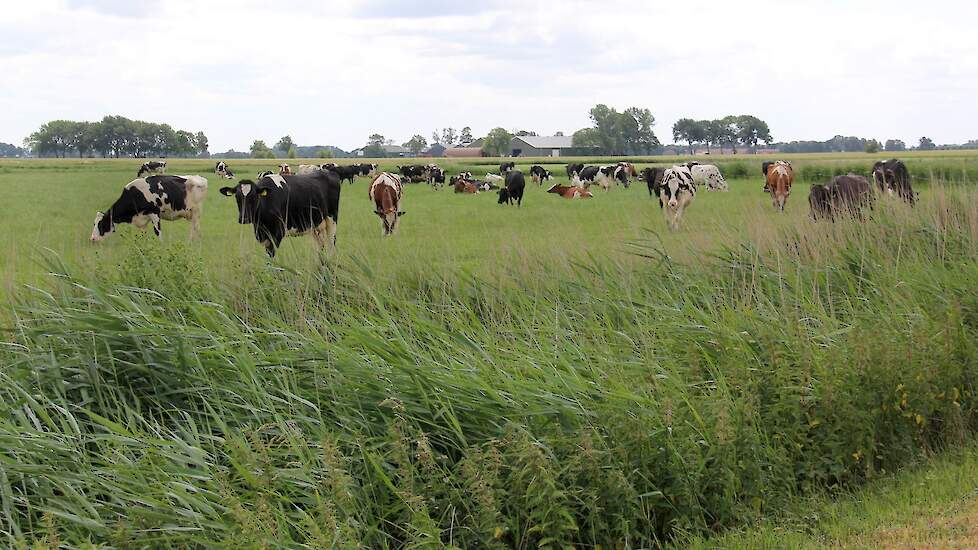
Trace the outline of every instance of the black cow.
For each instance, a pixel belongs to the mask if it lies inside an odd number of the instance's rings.
[[[826,219],[833,220],[834,218],[831,194],[827,186],[819,184],[813,184],[810,189],[809,200],[812,220]]]
[[[203,203],[206,196],[208,182],[205,178],[198,176],[155,175],[144,178],[137,178],[125,186],[119,199],[105,212],[97,212],[91,239],[94,243],[100,241],[114,230],[116,225],[122,223],[130,223],[142,229],[151,224],[156,235],[161,236],[161,220],[187,219],[191,221],[191,239],[198,237]]]
[[[334,172],[339,177],[340,181],[348,181],[353,184],[356,176],[360,175],[361,170],[359,165],[347,165],[325,164],[320,167],[321,170],[326,170]]]
[[[834,177],[828,185],[813,185],[809,197],[812,218],[816,220],[825,218],[834,221],[836,214],[844,213],[854,217],[863,218],[864,209],[868,208],[872,209],[876,197],[868,178],[851,173]]]
[[[566,170],[567,176],[572,179],[584,169],[585,165],[582,163],[571,163],[567,165]]]
[[[551,180],[552,176],[551,172],[539,165],[533,165],[530,169],[531,180],[537,184],[541,184],[545,181]]]
[[[236,187],[224,187],[220,191],[224,196],[235,196],[239,213],[238,220],[239,224],[252,224],[256,240],[263,244],[269,257],[274,257],[277,249],[284,237],[312,233],[321,248],[327,248],[327,255],[335,249],[340,193],[342,185],[338,175],[329,169],[306,175],[268,175],[255,182],[242,179]]]
[[[513,170],[506,173],[506,177],[505,186],[499,190],[499,195],[498,204],[506,203],[511,205],[514,199],[520,207],[525,187],[525,179],[523,173],[517,170]]]
[[[661,185],[666,169],[657,167],[644,168],[638,177],[639,180],[644,180],[647,184],[648,190],[651,196],[658,196],[659,192],[659,186]]]
[[[137,173],[137,178],[141,178],[145,174],[161,174],[165,173],[166,165],[166,161],[150,161],[142,164]]]
[[[499,171],[500,175],[504,175],[511,171],[515,170],[515,162],[509,161],[510,162],[505,162],[499,165]]]
[[[912,205],[916,202],[917,194],[912,190],[910,174],[906,166],[902,161],[895,159],[876,162],[873,167],[873,178],[880,192],[884,192],[892,195],[896,195],[907,202]]]

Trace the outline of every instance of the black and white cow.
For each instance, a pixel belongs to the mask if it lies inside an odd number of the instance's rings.
[[[619,165],[612,165],[608,166],[586,166],[572,179],[572,183],[578,186],[588,187],[592,184],[597,184],[607,191],[613,183],[618,182],[627,188],[629,184],[627,178],[626,169]]]
[[[880,192],[886,193],[892,196],[895,195],[912,205],[916,202],[917,194],[912,190],[911,177],[905,164],[901,161],[897,159],[891,159],[889,160],[876,162],[873,167],[873,179]]]
[[[425,174],[428,183],[436,190],[445,185],[446,178],[443,170],[437,164],[430,164],[426,166]]]
[[[238,208],[238,223],[253,225],[255,237],[264,247],[269,257],[274,257],[277,249],[285,237],[312,233],[321,249],[326,247],[328,256],[335,249],[341,182],[334,172],[326,170],[307,175],[267,175],[256,182],[241,179],[236,187],[224,187],[220,191],[223,195],[235,197]]]
[[[137,178],[141,178],[145,174],[164,174],[166,167],[166,161],[149,161],[144,163],[143,163],[137,173]]]
[[[547,170],[543,167],[539,165],[533,165],[530,169],[531,180],[541,186],[544,181],[549,181],[552,177],[551,172]]]
[[[100,241],[121,223],[130,223],[142,229],[151,224],[156,235],[161,236],[161,220],[188,219],[191,223],[191,239],[199,236],[200,220],[208,183],[205,178],[195,175],[180,176],[172,175],[155,175],[144,178],[137,178],[124,187],[122,194],[107,211],[97,213],[91,237],[92,242]]]
[[[566,166],[566,171],[568,178],[573,179],[586,167],[583,163],[571,163]]]
[[[675,166],[665,170],[661,182],[658,186],[659,201],[660,207],[664,212],[668,226],[673,230],[678,230],[684,209],[695,199],[696,189],[691,171],[685,166]]]
[[[521,203],[525,188],[525,179],[523,173],[517,170],[507,171],[505,177],[505,186],[500,189],[499,194],[498,204],[505,203],[511,205],[515,199],[517,206],[521,206]]]
[[[399,166],[398,170],[404,179],[405,183],[426,181],[426,167],[421,165],[407,165],[403,166]]]
[[[234,174],[228,166],[225,161],[217,161],[215,168],[215,174],[216,174],[226,179],[233,179]]]
[[[499,174],[504,175],[509,172],[515,170],[515,162],[510,161],[508,162],[504,162],[499,165]]]
[[[261,179],[267,176],[273,175],[276,174],[272,171],[264,170],[266,171],[261,171],[256,175],[257,179]]]
[[[356,165],[359,169],[359,174],[366,177],[375,178],[378,174],[378,164],[374,163],[361,163]]]

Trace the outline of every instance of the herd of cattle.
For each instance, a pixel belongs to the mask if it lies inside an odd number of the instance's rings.
[[[446,185],[446,174],[435,164],[398,166],[398,173],[380,172],[377,164],[366,163],[346,165],[299,165],[295,173],[288,164],[279,164],[279,172],[261,171],[255,180],[242,179],[234,187],[221,187],[221,194],[236,199],[239,224],[253,225],[254,235],[272,258],[285,236],[312,234],[328,254],[335,248],[340,193],[344,180],[353,183],[360,175],[371,179],[368,196],[382,222],[384,236],[395,233],[402,211],[403,184],[426,182],[436,190]],[[161,220],[189,219],[192,239],[198,235],[208,180],[198,175],[165,175],[166,162],[154,161],[142,164],[135,179],[126,185],[119,199],[105,212],[98,212],[90,240],[98,242],[123,222],[143,229],[149,224],[159,237]],[[568,199],[593,198],[590,186],[597,185],[607,191],[615,184],[628,188],[630,176],[646,182],[650,195],[657,197],[670,229],[678,229],[684,211],[696,198],[697,186],[722,192],[729,189],[718,167],[692,162],[667,168],[651,167],[639,171],[628,161],[605,166],[567,165],[566,170],[570,185],[552,184],[546,191]],[[867,178],[852,173],[835,177],[827,184],[812,185],[808,200],[812,218],[833,220],[841,214],[862,218],[865,208],[872,208],[878,191],[896,196],[913,205],[917,198],[904,162],[894,159],[875,163],[872,169],[873,186]],[[447,179],[456,192],[473,194],[498,189],[498,204],[522,204],[526,181],[513,161],[500,164],[498,173],[487,173],[484,179],[476,179],[469,171]],[[770,194],[775,208],[783,211],[796,175],[790,161],[762,162],[765,192]],[[554,177],[544,166],[534,165],[529,170],[531,181],[541,185]],[[233,180],[234,174],[224,160],[215,165],[216,175]]]

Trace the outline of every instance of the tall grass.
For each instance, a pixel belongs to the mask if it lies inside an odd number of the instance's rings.
[[[926,450],[961,440],[976,427],[978,356],[978,199],[973,190],[939,188],[915,211],[885,203],[866,224],[751,225],[748,239],[680,262],[674,256],[681,234],[632,243],[643,264],[585,260],[575,267],[517,264],[489,284],[467,273],[416,266],[391,279],[358,261],[286,269],[255,259],[227,280],[209,280],[195,248],[134,236],[122,264],[88,275],[50,255],[48,283],[20,293],[0,359],[0,530],[6,544],[200,546],[483,547],[652,546],[680,533],[710,532],[777,509],[798,492],[862,483]]]

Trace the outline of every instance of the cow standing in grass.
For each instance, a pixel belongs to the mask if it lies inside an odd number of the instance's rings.
[[[791,163],[784,161],[778,161],[768,166],[765,189],[772,195],[772,202],[773,206],[781,211],[784,210],[794,178],[794,173]]]
[[[200,221],[208,184],[205,178],[195,175],[182,176],[170,175],[156,175],[143,178],[137,178],[125,186],[119,199],[106,211],[97,213],[91,238],[94,243],[100,241],[120,223],[130,223],[143,230],[148,225],[152,225],[155,235],[161,236],[161,220],[188,219],[191,223],[191,240],[199,235]]]
[[[313,234],[321,249],[325,248],[328,256],[335,249],[341,183],[337,175],[330,171],[319,171],[309,175],[267,175],[257,181],[241,180],[236,187],[224,187],[220,191],[224,196],[235,197],[238,209],[238,223],[253,225],[255,237],[264,247],[269,257],[274,257],[277,249],[286,236]]]
[[[402,184],[399,176],[385,172],[383,172],[374,179],[368,191],[368,196],[375,206],[375,212],[382,220],[384,236],[393,235],[398,227],[400,217],[406,213],[399,209],[402,196]]]
[[[917,194],[913,191],[911,183],[911,177],[906,166],[902,161],[894,159],[883,161],[879,161],[874,164],[872,173],[874,181],[880,192],[885,192],[891,196],[896,195],[911,205],[915,204]]]
[[[728,186],[719,169],[714,165],[708,165],[698,164],[690,167],[690,171],[694,179],[694,183],[698,186],[704,186],[709,190],[713,190],[728,191]]]
[[[525,187],[525,179],[523,173],[517,170],[506,171],[505,186],[499,190],[499,195],[498,204],[507,204],[511,205],[515,199],[518,208],[520,207]]]
[[[530,170],[531,181],[540,185],[545,181],[552,179],[552,175],[550,171],[539,165],[533,165]]]
[[[499,173],[504,176],[511,171],[515,170],[515,162],[510,161],[506,162],[500,164],[499,169]]]
[[[661,182],[657,187],[660,207],[664,212],[667,224],[671,230],[678,230],[684,211],[695,198],[696,188],[690,170],[684,166],[674,166],[665,170]]]
[[[835,176],[827,185],[813,185],[809,195],[809,201],[812,218],[816,220],[823,219],[834,221],[837,214],[847,214],[853,218],[863,219],[865,209],[872,209],[875,201],[875,196],[872,187],[867,178],[854,174]]]
[[[164,161],[150,161],[142,164],[137,173],[137,178],[141,178],[145,174],[152,174],[161,175],[165,173],[167,163]]]
[[[661,184],[666,169],[658,167],[650,167],[642,170],[638,177],[638,179],[646,182],[650,196],[658,196],[659,193],[658,189]]]

